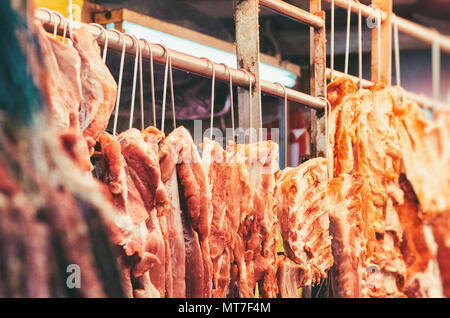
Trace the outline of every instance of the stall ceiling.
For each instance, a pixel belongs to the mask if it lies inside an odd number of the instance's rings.
[[[99,0],[94,2],[115,8],[124,7],[134,10],[137,5],[140,12],[149,14],[161,19],[165,18],[171,22],[189,28],[232,42],[234,38],[233,0],[155,0],[139,1]],[[280,15],[266,8],[262,8],[260,14],[261,38],[261,52],[295,61],[307,57],[309,53],[309,28],[305,26]],[[394,0],[394,12],[398,15],[426,26],[432,27],[446,34],[450,34],[450,0]],[[335,31],[336,42],[335,54],[344,54],[345,46],[345,36],[346,10],[341,8],[335,8],[336,20]],[[406,35],[400,35],[400,46],[402,50],[415,50],[429,48],[424,44]],[[352,15],[352,26],[351,33],[355,35],[350,46],[351,53],[357,53],[357,20],[356,15]],[[370,29],[363,28],[363,51],[370,52]],[[304,9],[308,9],[310,0],[287,0],[285,1]],[[330,15],[330,4],[326,1],[321,1],[328,18]],[[327,19],[327,30],[330,31],[330,19]],[[360,0],[361,3],[370,4],[370,0]]]

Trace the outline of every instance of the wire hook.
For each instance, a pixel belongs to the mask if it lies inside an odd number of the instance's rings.
[[[287,156],[288,136],[287,129],[288,131],[288,123],[287,119],[288,115],[288,104],[287,91],[285,86],[280,83],[276,82],[275,84],[276,84],[282,87],[284,94],[284,168],[288,167],[287,161],[288,163]]]
[[[140,40],[138,40],[139,46],[139,72],[140,92],[140,102],[141,122],[141,129],[144,130],[145,126],[144,101],[143,82],[143,72],[142,67],[143,64],[142,59],[143,61],[142,52],[142,48]]]
[[[153,124],[156,128],[156,110],[155,91],[154,82],[153,53],[150,42],[149,41],[145,39],[141,39],[148,47],[150,54],[150,77],[151,85],[152,105]]]
[[[232,126],[233,142],[235,142],[236,141],[235,136],[235,130],[234,111],[233,90],[233,86],[232,77],[229,67],[225,63],[221,63],[221,65],[223,65],[228,73],[229,77],[229,92],[230,100],[231,114]]]
[[[114,119],[113,130],[113,136],[115,137],[116,135],[117,125],[119,110],[120,101],[122,84],[123,75],[124,61],[125,56],[126,44],[124,37],[124,35],[120,32],[114,29],[109,31],[117,34],[119,38],[119,43],[121,39],[123,43],[123,44],[122,48],[120,66],[119,70],[119,74],[118,85],[116,102]]]
[[[134,67],[133,76],[132,92],[131,101],[130,111],[129,124],[129,128],[130,130],[133,126],[134,110],[135,102],[136,88],[137,74],[139,58],[140,48],[140,44],[136,36],[134,35],[125,33],[124,36],[127,36],[132,39],[133,43],[133,46],[136,46],[136,51]]]
[[[320,99],[325,101],[326,102],[325,111],[325,126],[326,144],[326,148],[327,170],[327,179],[329,182],[332,178],[332,168],[329,167],[331,166],[332,150],[330,144],[330,136],[329,136],[331,128],[331,110],[332,110],[330,101],[325,97],[317,97]],[[330,153],[331,150],[331,155]]]
[[[59,17],[59,21],[58,25],[64,23],[63,36],[62,43],[66,42],[65,41],[67,28],[67,21],[61,13],[55,11],[54,13]],[[56,33],[56,30],[54,30],[54,33]],[[55,37],[57,36],[55,35],[54,35]]]
[[[334,11],[335,9],[335,5],[334,0],[332,0],[331,5],[331,34],[330,53],[330,71],[331,69],[330,76],[330,82],[334,81],[333,80],[334,62],[334,24],[335,15]]]
[[[166,56],[164,79],[163,93],[161,121],[161,131],[164,132],[165,124],[165,112],[166,104],[167,84],[167,80],[169,68],[170,58],[167,47],[163,44],[157,43],[164,51],[164,53]]]
[[[361,5],[359,1],[360,0],[355,0],[358,4],[358,65],[359,85],[359,89],[361,89],[362,85],[362,36],[362,18]]]
[[[204,59],[209,63],[211,64],[212,70],[212,76],[211,101],[211,105],[210,124],[210,139],[212,139],[213,135],[213,128],[214,108],[214,101],[215,95],[214,97],[215,89],[215,66],[213,62],[210,59],[206,58],[202,58]]]
[[[345,67],[344,72],[346,76],[348,74],[349,54],[350,31],[351,13],[351,1],[349,0],[347,0],[347,18],[346,33],[346,37],[345,56]]]
[[[400,60],[399,43],[399,39],[398,26],[396,17],[394,13],[392,13],[393,22],[394,34],[394,48],[395,60],[396,80],[396,85],[399,86],[401,85],[400,68]]]
[[[249,102],[250,120],[250,128],[253,128],[252,111],[252,102],[253,94],[252,83],[252,79],[248,71],[244,69],[241,69],[247,76],[249,80]]]
[[[106,59],[108,47],[108,38],[107,33],[105,28],[99,24],[95,23],[90,23],[90,25],[97,27],[101,30],[101,33],[96,37],[95,41],[97,41],[100,37],[102,34],[105,38],[104,42],[103,55],[102,53],[103,62],[106,63]]]

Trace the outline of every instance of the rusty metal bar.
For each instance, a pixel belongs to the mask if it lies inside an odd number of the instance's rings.
[[[392,63],[392,27],[391,23],[392,9],[393,4],[391,0],[372,0],[373,7],[378,7],[377,14],[381,16],[381,11],[388,17],[383,21],[380,20],[379,27],[373,28],[372,31],[371,66],[371,77],[372,81],[379,81],[389,85],[391,84],[392,69],[391,71]]]
[[[440,47],[443,52],[450,53],[450,36],[443,35],[432,28],[426,27],[419,24],[397,16],[391,16],[391,20],[392,24],[397,23],[399,31],[423,42],[432,45],[433,41],[437,41]],[[358,8],[361,7],[361,12],[363,16],[372,18],[376,17],[377,11],[367,5],[359,4],[355,1],[351,0],[351,9],[353,13],[358,13]],[[335,5],[343,8],[347,8],[347,0],[335,0]],[[381,21],[384,22],[387,18],[386,12],[381,12]],[[324,0],[331,3],[332,0]]]
[[[233,0],[234,9],[235,31],[235,41],[237,61],[238,67],[252,73],[256,79],[252,81],[251,90],[241,87],[238,88],[238,111],[239,125],[242,129],[255,128],[259,133],[259,139],[261,140],[260,128],[262,128],[261,99],[261,91],[259,73],[260,58],[259,43],[259,0]],[[252,139],[247,142],[252,142],[257,141]],[[255,136],[249,136],[252,138]]]
[[[326,98],[326,32],[325,27],[317,29],[310,27],[310,91],[311,95],[320,98]],[[326,158],[327,142],[325,132],[325,117],[319,118],[317,111],[311,110],[310,130],[311,134],[311,154],[315,157],[321,156]],[[325,12],[321,10],[321,0],[310,0],[310,12],[325,21]]]
[[[277,0],[259,0],[261,5],[289,18],[316,28],[324,28],[324,20],[317,16],[309,12],[288,3],[283,1]]]
[[[209,78],[213,77],[211,64],[204,59],[196,57],[169,49],[167,49],[172,59],[172,64],[174,68]],[[287,88],[287,94],[289,100],[306,106],[315,109],[323,109],[326,103],[324,101],[301,92]],[[267,81],[261,80],[260,85],[263,93],[281,98],[284,98],[284,91],[276,84]],[[248,87],[250,83],[249,76],[243,71],[229,67],[234,85]],[[54,22],[49,14],[40,10],[35,10],[35,18],[41,22],[47,31],[53,32]],[[122,48],[122,44],[121,40],[117,34],[112,32],[107,31],[108,41],[108,50],[120,52]],[[90,32],[94,37],[98,37],[99,44],[103,46],[105,42],[105,38],[102,34],[102,32],[98,27],[73,21],[73,28],[83,25],[87,27]],[[151,44],[154,61],[165,65],[166,60],[164,48],[157,44]],[[229,73],[225,66],[221,64],[214,63],[216,79],[228,83],[229,79]],[[132,40],[128,37],[124,37],[126,44],[126,53],[132,55],[136,54],[136,48]],[[150,48],[143,42],[141,43],[143,58],[149,61],[150,57]],[[57,31],[59,35],[63,35],[63,25],[59,24]],[[253,84],[255,81],[255,75],[249,74]]]

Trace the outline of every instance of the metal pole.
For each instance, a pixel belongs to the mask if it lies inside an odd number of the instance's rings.
[[[252,81],[252,93],[242,87],[238,87],[238,110],[239,124],[240,128],[246,130],[253,127],[259,134],[261,141],[261,130],[262,114],[260,113],[261,107],[261,87],[259,75],[260,54],[259,49],[259,0],[234,0],[234,17],[235,21],[236,47],[237,63],[239,67],[255,75],[255,81]],[[250,133],[248,142],[255,142],[256,140],[254,135]]]
[[[309,12],[299,8],[286,2],[278,0],[259,0],[260,4],[261,5],[294,20],[311,26],[316,28],[320,28],[324,27],[324,21],[317,16]]]
[[[377,10],[377,15],[379,15],[381,20],[381,11],[388,17],[383,21],[378,22],[376,27],[372,29],[371,67],[371,77],[372,81],[379,81],[389,85],[391,84],[392,70],[391,72],[392,64],[392,30],[391,19],[390,19],[392,11],[392,0],[372,0],[372,4],[378,7],[380,11]]]
[[[312,96],[322,98],[326,97],[326,36],[325,27],[318,29],[310,28],[310,91]],[[324,134],[325,130],[325,124],[324,115],[320,120],[318,112],[311,110],[311,117],[310,121],[311,125],[310,129],[311,135],[311,155],[315,157],[326,157],[326,143],[328,142]],[[310,0],[310,12],[321,18],[325,22],[325,12],[321,10],[321,0]]]

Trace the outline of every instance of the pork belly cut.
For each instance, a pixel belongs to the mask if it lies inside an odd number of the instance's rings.
[[[209,238],[210,253],[212,262],[213,270],[212,274],[213,280],[213,288],[212,293],[213,297],[226,298],[231,278],[231,264],[234,258],[233,253],[236,234],[242,217],[248,214],[251,193],[248,181],[248,174],[243,158],[238,158],[239,154],[235,152],[225,151],[218,143],[205,137],[203,144],[202,161],[208,177],[209,185],[211,189],[211,200],[213,207],[213,214]]]
[[[20,184],[13,177],[2,158],[0,158],[0,256],[2,263],[0,270],[0,297],[8,298],[15,297],[51,297],[51,259],[47,252],[51,246],[50,241],[51,237],[49,226],[36,218],[36,210],[21,188]]]
[[[277,184],[274,176],[278,169],[278,145],[270,140],[247,145],[230,143],[227,150],[231,152],[236,151],[244,158],[248,170],[251,193],[251,208],[248,214],[243,217],[239,226],[235,243],[234,258],[239,270],[239,280],[238,284],[239,296],[245,298],[254,296],[253,291],[258,281],[259,290],[261,297],[274,297],[278,294],[277,271],[277,255],[278,237],[277,233],[278,221],[275,208],[276,202],[274,195]]]
[[[425,218],[431,218],[450,211],[450,156],[448,155],[450,147],[450,142],[448,138],[448,134],[449,127],[445,125],[443,117],[434,123],[428,121],[423,113],[415,102],[405,99],[402,103],[398,103],[395,112],[399,120],[399,124],[397,128],[406,175],[416,194],[422,209],[425,214]]]
[[[52,236],[57,240],[66,266],[70,264],[76,264],[80,267],[81,281],[81,288],[78,292],[84,297],[105,297],[105,292],[96,267],[95,261],[91,252],[91,242],[88,235],[88,229],[82,218],[81,212],[74,198],[69,192],[61,191],[49,191],[47,199],[48,205],[43,211],[53,230]]]
[[[332,252],[334,260],[333,271],[333,277],[335,281],[335,287],[333,290],[333,297],[358,298],[367,296],[367,274],[372,269],[367,267],[366,262],[366,241],[364,233],[365,229],[361,210],[362,204],[362,196],[363,176],[357,174],[351,175],[347,174],[344,174],[331,180],[328,187],[326,199],[326,207],[329,211],[330,227],[330,234],[332,237]]]
[[[118,230],[113,236],[113,242],[123,247],[126,256],[130,257],[136,255],[137,259],[129,265],[130,274],[138,284],[138,289],[144,291],[139,291],[134,295],[157,295],[152,291],[157,290],[159,296],[164,297],[166,288],[165,283],[166,270],[165,266],[166,254],[166,246],[157,215],[156,209],[147,202],[147,206],[144,197],[149,191],[145,188],[136,171],[132,169],[122,154],[122,145],[113,137],[104,133],[100,138],[103,157],[105,161],[103,178],[112,193],[114,205],[123,213],[115,219]],[[120,261],[123,263],[130,262],[125,259]],[[145,276],[149,275],[148,280]]]
[[[130,174],[141,196],[148,211],[156,208],[159,217],[167,214],[171,209],[170,199],[162,181],[159,165],[158,143],[152,142],[146,142],[143,137],[140,131],[136,129],[131,129],[124,132],[117,137],[120,141],[122,154],[129,168]]]
[[[112,202],[121,214],[114,220],[118,226],[119,231],[113,235],[112,239],[113,243],[122,246],[126,255],[131,256],[136,253],[139,257],[143,257],[145,242],[145,238],[147,235],[147,229],[144,222],[148,219],[148,213],[144,206],[144,202],[131,177],[126,162],[121,153],[121,145],[115,138],[105,133],[100,136],[100,142],[102,154],[102,174],[103,182],[107,185],[112,196]]]
[[[303,269],[300,286],[319,284],[321,279],[325,278],[333,263],[331,247],[331,238],[329,234],[329,220],[328,211],[323,205],[327,189],[327,160],[323,158],[315,158],[305,162],[296,168],[286,168],[278,172],[277,180],[279,192],[275,194],[279,201],[277,214],[280,223],[284,249],[286,255]]]
[[[40,48],[41,60],[42,66],[39,70],[39,85],[47,102],[52,126],[59,132],[64,132],[70,127],[79,128],[79,112],[82,99],[82,86],[80,74],[81,64],[81,60],[76,49],[61,42],[46,32],[40,23],[35,23],[35,28]]]
[[[443,293],[445,297],[450,297],[450,217],[448,213],[436,219],[431,227],[432,229],[432,233],[435,239],[436,245],[436,255],[438,262],[440,275],[443,289]]]
[[[79,29],[73,29],[72,34],[74,42],[74,48],[78,51],[81,61],[80,75],[82,90],[82,99],[79,110],[79,115],[80,127],[86,140],[90,153],[92,154],[96,143],[100,135],[107,127],[115,103],[117,91],[117,85],[108,68],[103,61],[100,55],[100,48],[92,35],[86,26],[83,26]]]
[[[211,191],[207,179],[207,175],[203,166],[197,147],[194,143],[190,134],[184,127],[180,126],[170,133],[165,140],[166,144],[171,148],[176,155],[176,168],[178,177],[180,181],[180,187],[183,195],[180,199],[184,205],[183,212],[186,255],[187,260],[192,255],[193,259],[186,262],[186,296],[191,297],[210,298],[211,292],[212,264],[210,254],[209,239],[212,216]],[[200,247],[201,262],[199,258],[197,241]],[[200,283],[198,279],[203,280]]]
[[[404,291],[407,296],[411,298],[419,298],[442,297],[442,285],[440,279],[437,261],[433,249],[435,244],[433,236],[428,234],[426,227],[420,217],[421,216],[420,207],[414,192],[406,177],[402,174],[400,178],[400,184],[405,195],[403,204],[399,205],[397,210],[403,231],[401,246],[401,251],[406,267],[406,271],[404,287]]]
[[[186,296],[185,277],[185,247],[178,188],[178,183],[175,166],[176,156],[172,151],[171,146],[166,143],[164,133],[154,127],[151,126],[142,131],[143,139],[148,143],[158,145],[158,154],[161,178],[170,198],[171,204],[171,210],[164,215],[159,217],[161,227],[163,230],[163,234],[166,239],[166,297],[175,297],[177,298]]]
[[[340,99],[341,103],[333,110],[331,117],[335,120],[333,144],[334,148],[334,177],[344,174],[360,174],[365,176],[362,187],[362,206],[361,210],[364,223],[364,234],[367,244],[367,265],[374,270],[375,275],[370,275],[377,283],[370,284],[370,296],[377,297],[393,296],[391,297],[403,296],[397,283],[404,279],[405,269],[400,250],[402,231],[396,211],[396,206],[403,203],[403,193],[398,184],[398,180],[402,162],[402,153],[399,145],[400,141],[395,130],[396,124],[396,119],[394,115],[395,105],[395,91],[380,84],[376,84],[369,90],[360,90]],[[332,96],[341,94],[345,85],[342,81],[339,85],[333,87],[338,92]]]
[[[278,288],[278,298],[299,298],[299,288],[307,284],[304,266],[299,265],[284,255],[280,255],[277,262],[278,266],[277,272]]]

